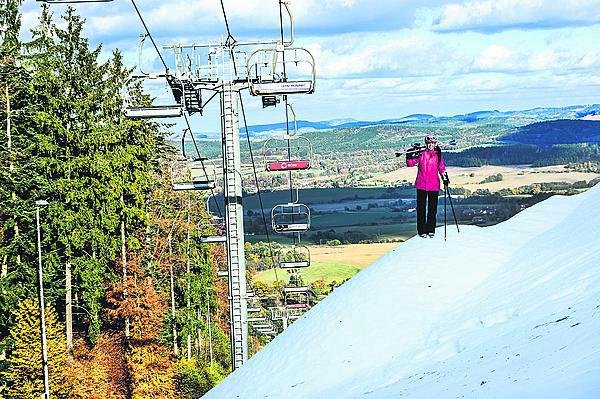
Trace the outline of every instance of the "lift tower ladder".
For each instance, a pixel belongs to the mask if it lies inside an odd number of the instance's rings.
[[[229,268],[230,328],[232,359],[232,366],[234,370],[240,367],[248,358],[247,350],[248,346],[246,272],[244,249],[242,191],[242,184],[240,172],[241,166],[237,104],[237,92],[243,87],[228,80],[224,80],[221,91],[222,126],[225,180],[224,191],[226,210],[227,242],[226,240]]]

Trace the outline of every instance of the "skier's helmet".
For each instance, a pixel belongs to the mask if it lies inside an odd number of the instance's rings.
[[[436,136],[432,134],[428,134],[425,136],[425,140],[424,140],[426,144],[431,143],[436,143],[437,141]]]

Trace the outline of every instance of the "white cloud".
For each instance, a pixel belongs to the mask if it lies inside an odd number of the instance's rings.
[[[500,70],[511,70],[516,68],[514,53],[506,46],[494,44],[487,47],[478,57],[474,62],[473,65],[476,69],[484,71],[489,70],[497,71]]]
[[[527,1],[519,0],[469,0],[464,2],[447,4],[441,9],[433,24],[433,28],[440,31],[463,30],[494,30],[519,26],[531,28],[536,27],[546,27],[576,25],[583,23],[600,23],[600,3],[596,0],[531,0]]]

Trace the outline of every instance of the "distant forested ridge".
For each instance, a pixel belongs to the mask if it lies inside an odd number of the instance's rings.
[[[549,147],[540,147],[536,145],[529,145],[522,144],[518,145],[505,145],[478,147],[472,148],[459,152],[448,152],[444,153],[444,158],[448,166],[475,167],[486,165],[517,165],[530,164],[536,166],[561,165],[570,163],[595,162],[600,162],[600,145],[579,144],[561,145],[553,145]]]
[[[591,161],[596,162],[600,161],[600,122],[583,120],[554,120],[534,123],[521,127],[510,133],[500,136],[497,144],[480,147],[470,148],[460,152],[448,152],[444,155],[448,165],[467,167],[471,166],[494,165],[529,164],[540,166],[587,162]]]
[[[501,139],[522,144],[531,144],[543,147],[547,147],[558,144],[578,144],[583,143],[600,144],[600,121],[580,120],[564,120],[559,120],[539,122],[531,124],[519,128],[514,132],[506,135]]]

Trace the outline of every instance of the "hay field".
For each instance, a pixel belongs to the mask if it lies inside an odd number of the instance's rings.
[[[587,182],[599,176],[599,174],[568,171],[563,166],[533,167],[526,165],[504,166],[488,166],[478,167],[448,167],[448,172],[451,182],[451,186],[459,187],[463,187],[472,191],[479,189],[488,189],[493,192],[505,188],[515,188],[536,183],[563,182],[573,183],[577,181],[585,180]],[[381,175],[370,180],[370,181],[393,182],[406,180],[413,183],[416,175],[416,168],[401,167],[397,170]],[[499,173],[503,175],[503,180],[498,182],[480,183],[487,177]],[[470,174],[474,175],[472,178]]]

